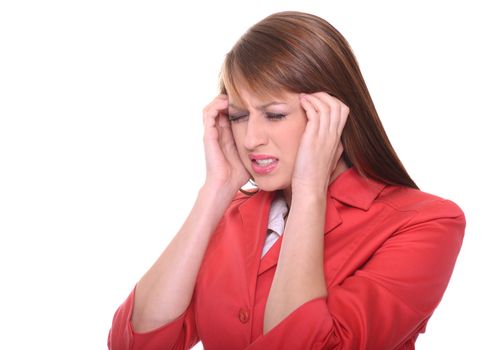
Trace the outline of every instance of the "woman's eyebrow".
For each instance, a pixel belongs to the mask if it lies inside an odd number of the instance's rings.
[[[237,106],[232,103],[228,103],[230,104],[228,106],[235,109],[240,110],[245,110],[242,108]]]
[[[275,105],[285,105],[286,103],[278,101],[273,101],[256,107],[256,109],[261,110],[263,110],[270,106]],[[246,110],[243,108],[239,107],[232,103],[229,103],[229,107],[231,107],[238,110]]]

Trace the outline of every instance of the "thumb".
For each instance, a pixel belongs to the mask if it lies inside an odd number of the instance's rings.
[[[338,163],[338,162],[342,155],[344,150],[344,148],[341,141],[340,141],[336,150],[335,154],[333,158],[333,163],[331,168],[332,170],[333,173],[335,169]]]

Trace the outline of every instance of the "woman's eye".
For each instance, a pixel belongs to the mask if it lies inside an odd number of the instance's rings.
[[[286,115],[279,113],[266,113],[267,118],[271,120],[280,120],[286,117]]]
[[[231,122],[237,122],[241,121],[246,117],[248,116],[246,114],[238,115],[231,115],[229,114],[228,116],[228,120]]]

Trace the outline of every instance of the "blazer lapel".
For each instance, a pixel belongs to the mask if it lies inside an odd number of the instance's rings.
[[[332,231],[333,230],[342,223],[342,219],[336,207],[334,200],[329,195],[327,200],[326,207],[326,211],[325,226],[324,233],[325,235]]]
[[[245,268],[247,285],[250,298],[253,300],[256,287],[257,278],[257,274],[261,260],[262,248],[266,237],[270,206],[275,192],[260,191],[255,194],[239,207],[243,228],[241,240],[243,248],[242,253],[245,260]]]

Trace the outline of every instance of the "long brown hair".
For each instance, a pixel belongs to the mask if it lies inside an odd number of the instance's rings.
[[[243,82],[252,90],[262,94],[274,95],[284,90],[297,93],[310,93],[324,91],[340,100],[351,109],[342,136],[345,162],[350,166],[354,166],[362,175],[387,184],[418,188],[405,169],[393,148],[385,132],[350,46],[343,36],[328,22],[314,15],[298,12],[280,12],[267,17],[250,28],[236,43],[225,58],[220,77],[220,92],[226,94],[228,90],[237,94],[237,84]]]

